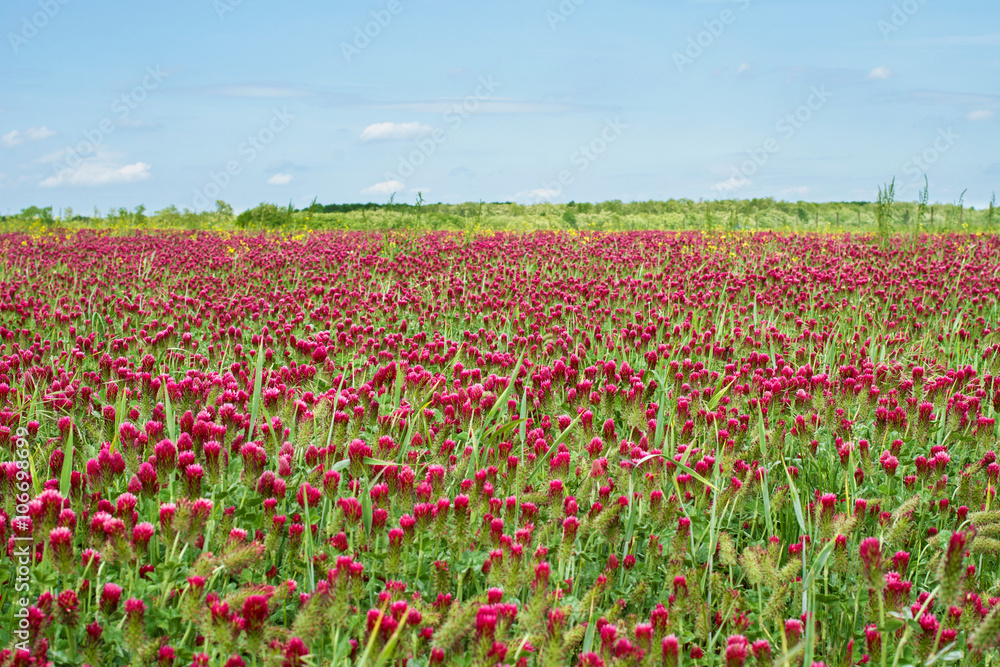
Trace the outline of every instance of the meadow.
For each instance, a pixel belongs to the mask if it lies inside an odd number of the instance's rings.
[[[394,202],[322,205],[315,201],[302,209],[265,202],[236,215],[229,203],[217,200],[215,210],[197,212],[172,206],[150,213],[142,205],[134,209],[119,208],[83,214],[67,209],[29,207],[17,213],[0,214],[0,231],[43,233],[52,229],[96,229],[125,234],[138,230],[267,231],[376,231],[413,232],[458,231],[467,235],[492,232],[571,231],[702,231],[709,234],[743,232],[907,234],[993,233],[1000,227],[995,198],[979,210],[964,203],[964,192],[955,203],[932,202],[926,183],[914,202],[899,201],[895,181],[879,188],[876,202],[786,202],[771,198],[712,200],[622,201],[519,204],[512,202],[469,202],[458,204],[426,203],[420,194],[413,203]]]
[[[134,211],[87,219],[11,216],[0,241],[0,515],[0,666],[55,665],[653,665],[1000,665],[1000,519],[996,420],[1000,405],[1000,239],[990,233],[994,213],[948,205],[931,224],[927,204],[843,204],[788,214],[781,226],[774,201],[734,213],[693,202],[675,211],[543,205],[521,213],[508,204],[452,209],[286,210],[285,225],[243,224],[223,207],[193,224],[174,209],[136,223]]]

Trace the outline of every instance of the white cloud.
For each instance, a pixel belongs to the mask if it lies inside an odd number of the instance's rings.
[[[893,75],[893,71],[888,66],[878,66],[870,71],[865,78],[871,80],[887,80]]]
[[[799,196],[807,194],[811,189],[810,187],[806,186],[799,186],[783,189],[778,193],[782,196],[797,195]]]
[[[726,180],[712,185],[712,189],[719,192],[723,192],[748,186],[752,184],[750,180],[741,176],[733,176]]]
[[[994,119],[994,112],[991,110],[981,110],[974,110],[966,115],[966,119],[970,121],[984,121]]]
[[[267,184],[272,185],[287,185],[293,180],[293,176],[291,174],[281,173],[275,173],[272,177],[268,179]]]
[[[78,186],[98,186],[116,183],[127,183],[145,180],[151,176],[150,171],[151,167],[148,163],[140,162],[119,166],[111,163],[105,158],[85,160],[75,167],[63,167],[55,174],[37,184],[41,187],[55,187],[63,185]]]
[[[14,130],[0,137],[0,143],[7,147],[13,147],[23,143],[51,138],[56,135],[56,132],[44,126],[34,128],[29,128],[23,131]]]
[[[365,128],[360,136],[361,141],[400,140],[421,138],[430,134],[434,130],[430,126],[415,122],[399,123],[388,122],[372,124]]]
[[[427,113],[439,115],[450,112],[455,113],[465,104],[472,104],[471,100],[478,102],[475,106],[475,113],[487,115],[506,114],[540,114],[559,113],[582,109],[586,107],[565,104],[534,102],[507,98],[493,97],[484,97],[480,98],[441,98],[434,100],[383,104],[371,107],[377,109],[388,109],[413,113]]]
[[[750,71],[753,67],[751,63],[747,62],[744,62],[739,65],[737,72],[738,74],[742,74]]]
[[[69,155],[70,151],[65,148],[54,152],[45,154],[34,159],[31,163],[40,164],[47,164],[65,159]]]
[[[391,180],[383,182],[377,183],[360,191],[360,194],[389,196],[394,193],[403,191],[405,188],[405,184],[396,180]]]
[[[539,202],[552,200],[560,194],[559,190],[548,188],[537,188],[532,190],[519,192],[513,198],[518,201]]]

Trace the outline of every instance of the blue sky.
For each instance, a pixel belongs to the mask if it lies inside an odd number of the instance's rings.
[[[435,0],[379,0],[356,2],[235,0],[5,0],[0,7],[0,208],[7,213],[33,204],[86,211],[123,206],[210,208],[221,198],[240,210],[266,200],[305,206],[316,196],[323,203],[415,199],[419,190],[427,201],[580,201],[756,197],[814,201],[875,199],[877,185],[896,177],[898,199],[914,200],[926,172],[932,200],[954,202],[967,187],[965,202],[982,207],[1000,184],[1000,10],[994,0],[667,1],[515,0],[494,3]]]

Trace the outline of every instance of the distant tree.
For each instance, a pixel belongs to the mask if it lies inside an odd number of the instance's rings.
[[[54,219],[52,215],[52,206],[41,208],[35,206],[31,206],[23,209],[17,217],[26,222],[41,222],[42,224],[49,225],[53,223]]]
[[[242,228],[276,228],[291,223],[293,210],[291,204],[286,208],[280,208],[272,203],[262,203],[255,207],[242,212],[236,219],[236,226]]]
[[[218,219],[227,222],[232,221],[234,217],[234,213],[231,205],[222,200],[216,200],[216,209],[215,214]]]

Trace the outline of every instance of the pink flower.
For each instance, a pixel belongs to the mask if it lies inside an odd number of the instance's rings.
[[[664,664],[670,667],[677,667],[681,648],[680,643],[676,635],[671,634],[663,638],[661,647]]]
[[[76,626],[78,619],[79,598],[74,590],[65,590],[59,594],[57,601],[57,607],[58,611],[57,618],[59,622],[71,628]]]
[[[860,546],[859,552],[862,562],[864,573],[870,587],[876,590],[881,590],[881,547],[879,538],[868,537],[864,539]]]
[[[264,626],[270,614],[267,599],[264,595],[251,595],[246,598],[242,607],[242,615],[246,622],[246,633],[255,641],[259,641],[263,631]]]
[[[110,582],[105,584],[102,590],[100,603],[101,609],[105,616],[109,616],[114,613],[118,606],[123,590],[119,585]]]
[[[306,506],[313,507],[318,505],[323,497],[323,493],[319,489],[313,488],[307,481],[301,485],[299,490],[296,495],[296,499],[300,507],[306,508]]]
[[[146,611],[146,605],[142,600],[133,597],[128,599],[125,604],[125,612],[127,616],[137,618],[141,621]],[[105,592],[107,592],[108,588],[111,584],[105,585]],[[121,589],[119,587],[119,595]]]
[[[73,533],[69,528],[63,527],[58,527],[51,530],[49,536],[49,541],[55,562],[62,573],[67,573],[73,568]]]

